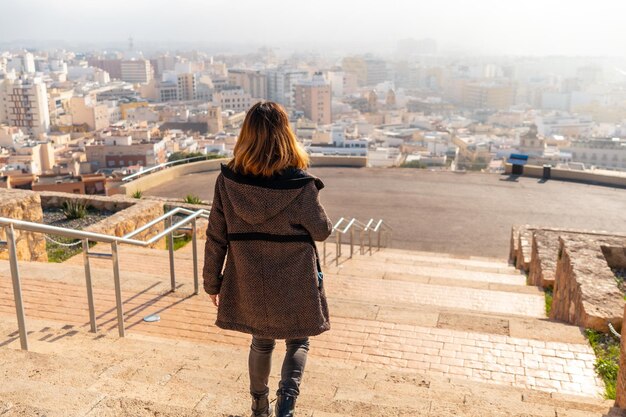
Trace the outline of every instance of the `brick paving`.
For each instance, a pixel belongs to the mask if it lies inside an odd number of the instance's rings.
[[[583,395],[595,395],[602,390],[602,384],[596,377],[593,369],[594,357],[590,347],[585,344],[551,342],[394,323],[390,321],[356,319],[349,317],[333,317],[333,330],[314,339],[312,352],[314,356],[340,359],[353,363],[388,369],[413,369],[440,375],[525,388]],[[185,297],[153,294],[149,292],[126,291],[123,293],[127,331],[194,342],[228,344],[243,346],[249,345],[249,337],[240,333],[221,330],[214,326],[215,312],[206,296]],[[87,328],[86,297],[84,287],[45,280],[23,278],[26,317],[54,320]],[[348,297],[364,297],[368,294],[390,294],[387,282],[376,290],[353,278],[336,276],[329,285],[329,292],[334,294],[346,290],[342,295]],[[114,331],[116,324],[113,292],[109,289],[94,289],[99,327]],[[14,315],[10,280],[3,278],[0,282],[0,315]],[[401,285],[393,288],[393,297],[409,292],[408,301],[416,301],[414,292],[424,291],[423,287],[406,288]],[[161,314],[161,321],[156,323],[144,323],[141,318],[152,313]],[[512,293],[496,293],[504,298],[503,306]],[[517,312],[518,305],[509,303],[513,312]]]

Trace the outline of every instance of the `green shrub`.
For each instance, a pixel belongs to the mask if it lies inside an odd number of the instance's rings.
[[[178,251],[177,250],[182,248],[183,247],[192,240],[191,236],[186,234],[183,235],[179,237],[178,236],[174,237],[173,241],[174,245],[173,244],[174,251]],[[169,249],[169,241],[170,240],[166,239],[166,249]]]
[[[602,333],[591,329],[586,329],[585,334],[596,355],[596,361],[594,367],[598,375],[603,379],[606,388],[604,396],[608,399],[615,399],[616,393],[616,383],[618,374],[620,350],[620,342],[611,335]]]
[[[202,200],[197,196],[190,194],[184,198],[184,202],[190,204],[202,204]]]
[[[143,195],[143,192],[140,190],[136,190],[132,195],[132,197],[137,199],[141,199]]]
[[[552,308],[553,296],[553,289],[548,287],[545,291],[545,308],[546,316],[550,316],[551,308]]]
[[[67,200],[63,202],[62,211],[65,216],[68,220],[84,218],[87,214],[87,208],[85,204],[75,200]]]

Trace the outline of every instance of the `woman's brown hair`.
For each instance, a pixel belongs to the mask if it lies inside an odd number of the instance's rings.
[[[309,157],[297,140],[289,125],[288,115],[278,103],[263,101],[252,106],[247,113],[234,149],[234,156],[228,165],[233,171],[242,174],[248,174],[269,177],[290,167],[305,169],[309,166]]]

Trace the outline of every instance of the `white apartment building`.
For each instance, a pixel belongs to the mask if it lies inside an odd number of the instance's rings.
[[[23,73],[32,74],[36,72],[34,57],[32,53],[26,52],[21,55],[16,55],[10,58],[7,63],[6,68],[8,72],[13,70],[17,73]]]
[[[9,76],[3,80],[0,80],[0,123],[3,122],[13,127],[19,127],[27,134],[36,137],[49,131],[50,125],[50,119],[46,86],[40,77],[19,76],[19,77]]]
[[[594,166],[600,168],[626,170],[626,140],[617,138],[611,139],[602,139],[590,140],[572,141],[569,147],[565,147],[561,150],[571,154],[571,161],[583,163],[587,166]]]
[[[331,89],[333,97],[343,97],[343,96],[356,93],[358,87],[356,75],[352,73],[348,73],[343,71],[336,71],[332,70],[326,72],[326,77],[331,85]]]
[[[536,117],[535,123],[539,134],[544,136],[557,135],[561,135],[569,137],[586,137],[590,136],[594,124],[593,119],[589,116],[578,116],[557,113],[550,115]]]
[[[26,141],[27,137],[19,128],[15,127],[10,127],[6,125],[0,125],[0,147],[9,148],[15,148],[18,144]]]
[[[266,72],[267,78],[267,94],[269,100],[274,101],[283,105],[293,107],[295,102],[294,95],[295,84],[299,81],[308,78],[308,71],[285,68],[280,68],[271,69]]]
[[[335,155],[340,156],[350,156],[367,157],[368,153],[368,145],[369,141],[366,139],[346,139],[346,135],[345,128],[340,125],[334,125],[329,132],[319,132],[313,136],[323,141],[320,143],[314,143],[306,147],[307,152],[311,154]]]
[[[121,79],[126,82],[133,83],[148,83],[153,77],[152,67],[149,60],[141,59],[136,59],[134,60],[125,60],[121,62]]]

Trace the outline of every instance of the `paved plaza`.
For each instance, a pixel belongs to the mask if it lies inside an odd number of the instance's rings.
[[[519,178],[515,181],[507,181],[508,177],[495,174],[439,172],[394,168],[314,168],[310,171],[324,180],[326,187],[321,193],[321,199],[333,221],[342,216],[363,219],[383,217],[394,228],[393,245],[399,248],[452,253],[460,255],[477,255],[503,258],[507,256],[511,226],[515,224],[531,224],[545,226],[626,232],[626,190],[607,187],[558,181],[542,181],[531,178]],[[206,200],[212,200],[216,171],[186,176],[147,191],[146,195],[169,197],[183,197],[188,194],[197,195]]]

